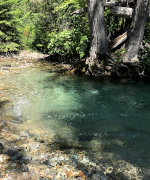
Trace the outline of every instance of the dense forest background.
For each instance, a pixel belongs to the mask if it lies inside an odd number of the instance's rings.
[[[73,13],[81,9],[85,9],[87,6],[87,0],[20,0],[0,0],[0,53],[16,52],[21,49],[28,50],[34,50],[67,59],[82,59],[88,56],[89,52],[90,44],[90,30],[88,18],[88,12],[84,11],[81,13]],[[110,11],[108,7],[105,7],[104,13],[105,17],[107,36],[108,41],[110,44],[117,37],[122,34],[127,30],[128,24],[131,20],[121,17],[110,16]],[[143,46],[141,57],[146,64],[150,64],[149,56],[149,51],[148,46]],[[144,37],[144,44],[150,43],[150,22],[148,22],[146,26]],[[120,62],[120,55],[124,53],[124,49],[119,50],[115,51],[115,55],[114,62]],[[129,1],[122,1],[125,7],[130,5]]]
[[[58,54],[62,56],[78,56],[83,57],[87,51],[89,39],[88,40],[89,33],[88,20],[85,14],[73,16],[70,12],[76,11],[75,10],[85,6],[86,4],[85,0],[72,0],[68,1],[64,0],[59,1],[55,0],[5,0],[7,1],[0,0],[0,40],[1,42],[0,47],[0,51],[5,53],[14,51],[18,51],[20,49],[31,50],[35,50],[51,54]]]

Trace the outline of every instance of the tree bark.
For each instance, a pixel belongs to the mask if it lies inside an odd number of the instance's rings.
[[[136,8],[135,9],[135,13],[133,18],[133,22],[132,24],[133,26],[130,32],[129,33],[129,37],[127,41],[126,48],[126,52],[123,59],[123,62],[131,62],[133,63],[138,62],[138,54],[140,46],[144,36],[144,34],[146,23],[148,8],[148,6],[149,0],[137,0]]]
[[[91,70],[92,72],[91,66],[92,68],[95,64],[99,64],[99,60],[100,58],[105,56],[108,50],[108,45],[106,36],[106,32],[104,16],[104,12],[103,1],[101,0],[89,0],[88,3],[88,10],[90,26],[91,40],[91,44],[90,48],[89,57],[86,61],[86,64],[88,64],[90,72]]]

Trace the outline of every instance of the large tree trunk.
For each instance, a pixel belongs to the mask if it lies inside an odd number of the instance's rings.
[[[133,20],[133,26],[131,30],[128,34],[129,34],[129,39],[127,41],[126,48],[126,52],[123,59],[124,62],[130,62],[135,63],[133,62],[138,62],[138,54],[140,46],[144,36],[145,27],[146,23],[148,8],[148,6],[149,0],[137,0],[136,9],[135,7],[135,12]]]
[[[106,35],[106,30],[105,25],[104,14],[103,1],[101,0],[88,0],[88,10],[90,26],[91,38],[91,44],[90,48],[89,57],[86,61],[86,63],[89,67],[89,70],[92,71],[92,69],[91,69],[96,63],[96,66],[99,62],[99,60],[100,58],[105,56],[108,50],[108,47]]]

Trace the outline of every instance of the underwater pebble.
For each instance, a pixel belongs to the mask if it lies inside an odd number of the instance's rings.
[[[21,131],[20,134],[21,136],[26,137],[30,136],[30,134],[26,131]]]
[[[0,121],[0,129],[4,128],[7,124],[7,123],[1,120]]]
[[[10,158],[8,155],[2,154],[0,156],[0,163],[8,163],[8,162]]]
[[[31,150],[35,150],[39,148],[40,146],[40,144],[35,142],[31,143],[29,143],[29,145],[31,149]]]

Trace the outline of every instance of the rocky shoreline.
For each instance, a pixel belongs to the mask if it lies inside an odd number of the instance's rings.
[[[38,61],[36,60],[47,62],[49,62],[58,66],[69,74],[78,74],[93,78],[94,79],[106,79],[119,80],[119,81],[124,83],[124,81],[129,82],[127,81],[138,80],[148,80],[149,82],[149,73],[150,75],[148,64],[145,64],[140,61],[140,63],[136,64],[131,64],[129,63],[125,64],[120,62],[116,62],[114,61],[110,58],[106,64],[103,63],[98,65],[100,66],[94,70],[93,74],[91,74],[88,69],[87,71],[87,66],[85,63],[86,59],[80,59],[82,60],[77,59],[72,61],[73,60],[66,60],[62,59],[59,57],[55,56],[51,56],[47,54],[43,54],[39,52],[21,50],[20,52],[16,54],[2,55],[1,54],[0,59],[12,59],[21,61],[24,60],[25,62]]]
[[[1,116],[0,127],[1,132],[0,135],[0,179],[9,180],[18,179],[22,180],[31,179],[35,180],[40,179],[46,179],[44,180],[53,179],[87,179],[91,179],[95,180],[99,179],[104,180],[113,180],[142,179],[142,174],[138,168],[122,160],[118,161],[112,161],[108,158],[103,158],[101,152],[93,154],[95,153],[92,149],[87,152],[86,149],[63,147],[59,144],[52,142],[45,141],[37,136],[29,133],[28,131],[19,131],[18,127],[20,123],[20,120],[15,120],[10,117],[6,120],[6,116],[5,119]]]
[[[10,87],[6,87],[0,84],[0,180],[16,180],[14,179],[23,180],[43,180],[41,179],[48,180],[50,179],[55,180],[71,179],[108,180],[146,180],[150,179],[150,173],[149,169],[142,170],[137,166],[130,163],[122,159],[118,160],[113,159],[113,153],[107,152],[103,149],[91,149],[80,147],[63,146],[63,145],[52,141],[51,137],[44,139],[37,135],[30,132],[30,126],[28,131],[22,127],[23,119],[19,119],[8,114],[6,116],[5,111],[9,106],[13,106],[13,101],[10,97],[6,96],[8,91]],[[28,69],[36,63],[37,65],[37,58],[29,58],[29,55],[28,58],[23,58],[23,60],[16,58],[14,60],[10,58],[0,61],[0,77],[2,81],[9,77],[8,75],[12,76],[14,75],[23,68]],[[58,67],[62,69],[62,66]]]
[[[48,57],[50,55],[39,53],[40,52],[35,52],[31,51],[21,50],[20,52],[16,53],[11,53],[7,55],[5,54],[0,56],[1,59],[5,59],[12,58],[18,60],[26,60],[24,59],[28,60],[41,59]]]

